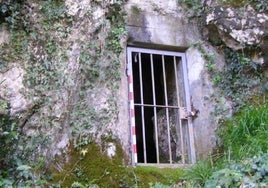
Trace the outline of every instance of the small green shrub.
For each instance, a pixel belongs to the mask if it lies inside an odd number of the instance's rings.
[[[0,156],[0,169],[6,168],[10,163],[11,157],[14,153],[16,149],[16,146],[18,141],[18,137],[19,133],[18,132],[17,121],[16,119],[12,119],[9,115],[4,115],[0,114],[0,145],[1,149]]]
[[[213,166],[212,165],[209,161],[200,161],[197,163],[192,167],[188,170],[185,171],[185,178],[192,186],[197,187],[203,186],[205,183],[209,178],[212,174],[214,170]]]
[[[241,158],[250,157],[260,153],[268,151],[267,137],[268,133],[268,104],[261,104],[263,105],[250,106],[246,107],[238,113],[231,119],[229,119],[223,122],[220,129],[219,128],[218,133],[221,139],[223,150],[230,153],[231,158],[235,160],[241,160]]]
[[[33,164],[30,164],[27,158],[26,151],[20,151],[19,147],[21,147],[20,142],[22,136],[18,128],[18,120],[9,116],[8,114],[0,114],[0,146],[1,150],[0,155],[0,187],[38,187],[46,185],[47,181],[45,176],[45,170],[43,167],[44,161],[40,158],[38,162]],[[43,169],[40,171],[41,167]]]
[[[243,161],[239,163],[232,163],[226,167],[220,170],[213,173],[211,177],[207,181],[204,187],[206,188],[225,187],[267,187],[268,185],[268,153],[255,157]]]
[[[186,180],[190,187],[203,187],[207,188],[224,187],[267,187],[268,183],[268,153],[266,153],[268,150],[267,138],[268,132],[268,105],[265,96],[251,98],[251,102],[247,102],[247,106],[242,109],[231,118],[221,121],[218,132],[221,142],[218,153],[213,155],[211,162],[209,161],[202,162],[195,165],[190,170],[186,172]]]
[[[24,0],[17,1],[15,0],[6,0],[4,1],[0,1],[0,19],[1,23],[8,23],[8,27],[12,29],[18,29],[26,26],[27,25],[24,18],[25,18],[22,13],[22,11],[25,7],[26,6],[24,2],[26,1]]]

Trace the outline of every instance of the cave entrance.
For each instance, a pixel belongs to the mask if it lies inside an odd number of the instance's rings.
[[[128,63],[127,67],[129,91],[130,120],[132,143],[132,160],[133,164],[146,164],[150,163],[161,164],[186,164],[195,162],[195,152],[193,134],[192,119],[190,115],[191,107],[188,86],[187,71],[185,54],[180,52],[175,52],[149,49],[132,47],[127,47],[127,57]]]

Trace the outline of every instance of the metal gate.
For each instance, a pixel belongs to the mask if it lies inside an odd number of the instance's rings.
[[[150,163],[163,164],[182,164],[195,163],[196,160],[195,153],[192,119],[190,115],[191,107],[187,74],[186,59],[184,53],[131,47],[127,47],[127,69],[129,88],[130,123],[132,139],[132,164],[146,164]]]

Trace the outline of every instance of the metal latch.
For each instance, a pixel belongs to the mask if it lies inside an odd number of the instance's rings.
[[[194,109],[193,111],[188,112],[186,108],[187,107],[180,107],[180,119],[188,119],[188,117],[197,117],[197,115],[199,111],[199,110]]]
[[[188,118],[187,111],[186,107],[180,107],[180,119],[187,119]]]

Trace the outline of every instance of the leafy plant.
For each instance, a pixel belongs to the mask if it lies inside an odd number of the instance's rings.
[[[45,172],[40,173],[39,171],[32,167],[23,163],[18,159],[17,159],[12,162],[12,166],[8,166],[3,169],[0,170],[0,183],[1,187],[40,187],[48,185],[47,179],[48,178],[44,176]]]
[[[121,37],[122,39],[125,35],[126,37],[126,26],[124,18],[125,12],[121,9],[122,3],[114,3],[116,4],[112,4],[109,8],[109,13],[107,16],[107,18],[110,22],[112,26],[110,32],[108,33],[107,40],[107,47],[108,49],[113,51],[115,54],[119,55],[122,51],[123,48],[122,47],[120,43]],[[120,14],[117,13],[120,12]]]
[[[197,42],[192,44],[191,45],[191,46],[196,47],[200,52],[202,56],[206,61],[206,65],[205,65],[207,69],[211,74],[213,77],[213,75],[216,71],[216,63],[215,61],[216,55],[217,54],[213,53],[207,51],[202,43]]]
[[[261,12],[267,12],[268,10],[268,3],[267,1],[259,0],[218,0],[218,2],[223,4],[224,5],[230,5],[237,8],[246,7],[247,5],[251,5],[256,11]]]
[[[64,18],[65,17],[66,9],[64,2],[65,1],[59,0],[46,0],[40,7],[40,9],[43,15],[44,20],[50,22],[50,23],[55,21],[60,18]]]
[[[0,155],[0,175],[2,169],[7,169],[12,163],[13,158],[10,156],[13,156],[16,150],[19,138],[18,122],[17,118],[14,118],[10,117],[9,113],[9,104],[2,99],[0,99],[1,104],[0,121],[0,146],[1,150]]]
[[[4,71],[17,62],[25,71],[23,82],[25,89],[22,94],[35,105],[30,111],[26,121],[22,121],[18,123],[16,119],[7,115],[1,116],[0,139],[0,146],[11,151],[1,153],[0,169],[0,186],[15,186],[36,187],[46,185],[45,179],[39,169],[33,167],[39,165],[39,157],[43,155],[45,160],[50,159],[50,150],[54,150],[52,142],[55,137],[48,130],[53,130],[61,132],[66,129],[76,148],[80,148],[90,143],[94,137],[92,129],[100,130],[105,126],[112,123],[113,118],[116,119],[118,112],[116,96],[121,74],[119,70],[121,65],[119,56],[122,51],[121,42],[126,33],[124,20],[123,1],[108,2],[104,4],[93,1],[89,1],[93,8],[102,8],[106,10],[102,18],[100,27],[94,31],[88,31],[88,21],[93,23],[92,11],[88,10],[83,18],[79,18],[82,24],[78,26],[83,28],[82,39],[77,39],[70,41],[66,40],[72,30],[73,19],[66,14],[65,2],[61,0],[36,1],[33,5],[25,1],[8,0],[0,3],[0,20],[6,24],[10,34],[10,42],[0,47],[0,71]],[[93,105],[91,100],[93,95],[97,95],[101,88],[109,89],[106,104],[97,111],[97,107]],[[69,56],[73,43],[77,44],[77,59],[70,62]],[[61,111],[60,117],[55,115],[55,105],[66,102],[66,108]],[[76,169],[76,176],[82,177],[84,168],[80,167]],[[70,70],[72,62],[77,64],[77,70]],[[7,107],[5,103],[0,103],[1,110]],[[24,131],[29,131],[26,129],[31,129],[31,134],[26,135]],[[41,165],[41,169],[45,172],[45,166]],[[108,177],[108,171],[103,175]],[[85,184],[81,185],[88,185],[92,182]]]
[[[266,103],[260,105],[252,106],[248,106],[232,118],[224,121],[223,122],[218,131],[218,133],[221,139],[221,145],[225,151],[230,153],[231,158],[237,160],[241,160],[242,158],[251,157],[255,155],[259,154],[268,150],[267,140],[268,128],[268,104]]]
[[[205,183],[209,178],[213,172],[214,170],[212,164],[208,161],[200,161],[194,165],[188,170],[185,171],[185,177],[186,181],[190,182],[191,185],[195,187],[203,186]]]
[[[264,77],[262,70],[260,65],[252,61],[244,55],[240,53],[233,51],[227,47],[225,50],[225,57],[226,63],[222,71],[216,71],[212,72],[212,79],[213,83],[219,86],[220,90],[225,97],[233,102],[233,107],[234,111],[236,111],[243,106],[246,102],[252,95],[257,94],[264,88],[265,84],[260,84]]]
[[[25,0],[15,1],[17,0],[7,0],[2,2],[0,2],[0,21],[8,23],[8,26],[12,29],[19,29],[24,28],[28,26],[27,22],[25,21],[25,17],[22,13],[22,10],[26,9]]]
[[[39,162],[40,156],[47,151],[47,147],[51,147],[50,139],[43,131],[52,124],[51,117],[45,117],[44,113],[39,113],[40,104],[46,103],[48,107],[52,100],[46,95],[48,91],[54,90],[55,92],[60,76],[55,68],[56,67],[54,63],[61,54],[58,50],[59,48],[58,44],[59,40],[51,33],[55,26],[53,23],[61,16],[63,11],[58,9],[54,1],[49,4],[45,2],[38,2],[37,5],[44,5],[39,9],[23,0],[18,1],[9,0],[0,2],[0,20],[7,25],[10,35],[9,43],[1,46],[1,56],[0,60],[1,66],[1,71],[9,66],[13,66],[13,62],[20,63],[19,66],[25,69],[27,74],[24,74],[24,83],[28,90],[22,94],[30,100],[34,100],[35,105],[30,112],[27,120],[20,120],[15,117],[10,117],[8,113],[4,114],[0,113],[0,146],[3,148],[0,153],[0,187],[40,187],[47,183],[44,174],[47,171],[43,165],[45,161]],[[24,132],[23,127],[26,123],[31,126],[34,133],[27,135]],[[50,21],[50,27],[45,30],[41,27],[43,20]],[[39,119],[34,122],[30,120],[30,116],[39,114]],[[43,16],[35,17],[40,14],[40,10],[46,17],[42,20],[38,19]],[[32,13],[36,13],[34,18],[36,18],[35,23],[32,23]]]
[[[203,187],[207,188],[224,187],[268,187],[268,165],[267,161],[268,153],[266,153],[268,149],[267,143],[268,125],[268,105],[265,96],[252,98],[250,102],[232,117],[221,121],[218,133],[220,141],[219,150],[218,152],[213,154],[211,160],[200,162],[193,166],[190,170],[186,172],[185,178],[187,183],[186,185],[190,187]]]
[[[227,166],[224,168],[213,173],[211,177],[207,181],[204,187],[206,188],[225,187],[267,187],[268,185],[268,178],[267,180],[268,172],[268,153],[265,154],[256,156],[252,158],[243,161],[239,163],[232,163]]]
[[[200,17],[203,11],[202,8],[203,10],[203,6],[201,2],[202,1],[196,0],[178,0],[178,3],[186,7],[187,15],[190,17]]]
[[[20,149],[21,145],[20,141],[23,137],[18,129],[18,120],[7,115],[0,114],[0,147],[2,148],[0,154],[0,187],[28,187],[45,185],[47,182],[45,177],[43,177],[43,173],[46,173],[42,165],[44,161],[40,161],[32,165],[36,167],[32,167],[26,163],[26,152],[21,153]],[[42,172],[38,171],[42,168]]]
[[[114,27],[109,34],[108,38],[107,47],[113,51],[117,54],[119,55],[122,51],[123,48],[122,47],[120,43],[121,37],[126,35],[126,28],[123,26],[122,26],[118,28],[116,27]]]

